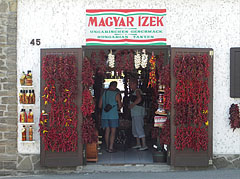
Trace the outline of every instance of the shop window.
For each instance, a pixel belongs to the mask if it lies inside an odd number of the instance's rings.
[[[235,98],[240,98],[240,47],[236,48],[231,48],[230,51],[230,97]]]

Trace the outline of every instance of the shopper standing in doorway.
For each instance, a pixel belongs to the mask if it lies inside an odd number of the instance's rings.
[[[130,79],[130,87],[132,91],[133,89],[133,93],[130,98],[130,105],[132,121],[132,131],[133,135],[136,139],[136,146],[135,146],[131,148],[137,149],[141,151],[147,150],[148,148],[146,144],[144,128],[144,121],[145,109],[143,105],[142,92],[141,90],[137,88],[138,84],[138,83],[137,79]]]
[[[122,106],[121,98],[121,94],[120,93],[116,91],[117,86],[117,82],[116,81],[112,81],[114,82],[111,82],[108,89],[104,91],[104,92],[99,101],[99,108],[102,108],[101,123],[102,128],[105,129],[105,135],[106,151],[111,153],[115,151],[113,147],[114,141],[115,139],[116,129],[119,125],[119,118],[118,111]]]

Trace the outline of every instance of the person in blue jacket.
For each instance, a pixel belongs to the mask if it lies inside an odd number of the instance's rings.
[[[111,153],[115,151],[113,147],[114,141],[115,139],[116,129],[119,125],[119,118],[118,111],[122,106],[121,98],[121,94],[116,90],[117,88],[117,83],[118,82],[114,81],[112,82],[111,82],[108,89],[104,91],[104,92],[99,101],[99,108],[102,108],[101,123],[102,128],[105,129],[105,135],[106,151]],[[105,110],[107,105],[111,105],[112,108],[108,111]]]

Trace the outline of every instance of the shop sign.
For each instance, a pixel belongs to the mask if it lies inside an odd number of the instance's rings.
[[[107,9],[103,10],[97,9],[87,9],[86,12],[86,45],[166,45],[166,9]]]

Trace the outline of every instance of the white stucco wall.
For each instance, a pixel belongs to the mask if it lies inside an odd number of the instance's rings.
[[[234,99],[230,98],[230,62],[230,47],[240,47],[240,0],[175,0],[98,0],[18,0],[18,37],[17,41],[18,65],[18,78],[19,80],[22,71],[32,70],[36,96],[39,96],[40,86],[40,48],[70,48],[74,47],[78,48],[85,44],[85,9],[142,9],[167,9],[167,44],[175,47],[214,48],[214,90],[213,103],[214,105],[213,118],[214,123],[213,128],[213,150],[214,154],[240,154],[240,128],[233,132],[229,125],[228,113],[231,103],[240,103],[240,99]],[[23,144],[18,141],[18,151],[21,153],[40,153],[38,127],[38,122],[40,111],[40,100],[38,97],[34,108],[35,120],[34,137],[36,141],[34,144]],[[41,39],[41,46],[30,46],[31,39]],[[20,90],[20,85],[18,80],[18,89]],[[20,111],[22,105],[18,105]]]

